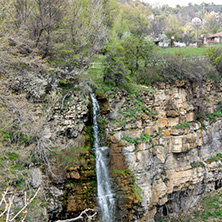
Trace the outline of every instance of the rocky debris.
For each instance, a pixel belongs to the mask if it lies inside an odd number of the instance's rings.
[[[59,215],[62,211],[63,209],[63,205],[62,202],[64,199],[64,194],[63,190],[61,190],[58,188],[54,186],[50,186],[47,190],[47,192],[49,197],[47,201],[48,205],[47,206],[49,214],[52,213],[57,214],[55,215]]]

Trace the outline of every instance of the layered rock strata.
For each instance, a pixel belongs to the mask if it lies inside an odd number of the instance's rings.
[[[122,170],[127,168],[135,174],[136,184],[143,190],[140,194],[142,198],[141,205],[144,211],[143,216],[135,211],[130,220],[125,219],[121,221],[154,221],[154,217],[156,218],[168,215],[168,214],[175,215],[192,207],[202,195],[221,186],[222,173],[222,124],[220,108],[221,104],[222,92],[220,88],[215,86],[210,82],[203,83],[201,88],[194,85],[179,82],[174,85],[162,83],[152,89],[144,87],[136,91],[125,92],[118,90],[107,95],[106,100],[103,98],[101,102],[105,102],[104,110],[106,110],[103,118],[108,119],[107,129],[107,133],[111,142],[111,170],[115,169]]]

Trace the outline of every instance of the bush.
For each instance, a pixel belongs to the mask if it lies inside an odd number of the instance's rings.
[[[137,83],[144,84],[150,84],[154,82],[161,81],[170,81],[183,80],[187,80],[192,83],[195,82],[200,82],[206,79],[219,79],[220,77],[215,67],[210,65],[210,61],[208,59],[202,60],[192,60],[189,58],[185,58],[179,55],[165,54],[164,55],[154,56],[152,62],[149,62],[149,65],[146,67],[141,67],[137,72],[136,79]]]
[[[211,63],[221,75],[222,73],[222,49],[218,48],[214,48],[212,47],[208,49],[205,54],[208,56],[211,62]]]
[[[217,72],[210,66],[209,67],[209,62],[206,58],[206,60],[192,60],[187,58],[183,58],[178,56],[169,55],[164,55],[162,61],[158,67],[157,66],[157,71],[160,76],[166,80],[169,80],[174,81],[179,79],[180,80],[187,80],[190,82],[199,82],[207,78],[211,78],[215,79],[219,78],[219,76]]]

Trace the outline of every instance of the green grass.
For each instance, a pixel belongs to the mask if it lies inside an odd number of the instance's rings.
[[[200,47],[192,47],[176,48],[161,48],[158,52],[158,53],[163,54],[172,54],[181,55],[185,57],[200,56],[204,56],[205,53],[207,49],[211,47],[222,48],[222,44],[220,45],[215,45]]]

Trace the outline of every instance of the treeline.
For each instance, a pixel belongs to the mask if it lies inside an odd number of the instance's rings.
[[[145,17],[151,12],[144,7],[142,12],[137,7],[133,7],[129,5],[121,5],[115,0],[2,0],[0,4],[0,32],[1,38],[7,37],[18,38],[25,43],[29,40],[31,49],[38,49],[39,53],[43,59],[47,58],[56,65],[85,66],[88,62],[93,54],[100,51],[109,40],[111,38],[120,37],[127,31],[140,35],[147,32],[149,28],[149,20]]]

